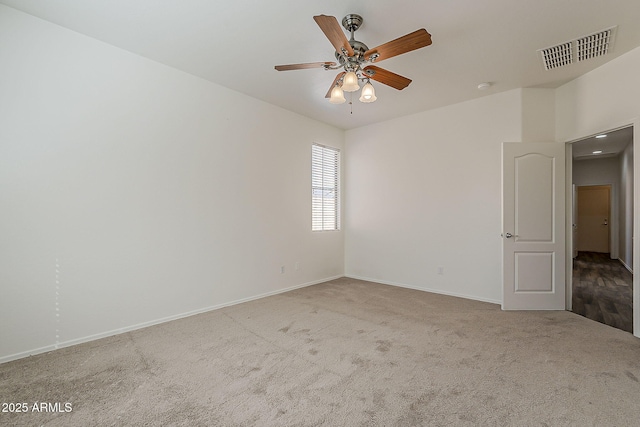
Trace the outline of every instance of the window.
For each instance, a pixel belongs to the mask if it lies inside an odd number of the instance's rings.
[[[339,230],[339,150],[313,143],[312,148],[312,231],[316,231]]]

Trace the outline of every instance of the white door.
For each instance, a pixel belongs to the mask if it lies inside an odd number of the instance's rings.
[[[503,143],[503,156],[503,293],[502,310],[565,310],[565,145],[557,143]]]

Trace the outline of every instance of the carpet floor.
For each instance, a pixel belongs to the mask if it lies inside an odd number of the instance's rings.
[[[501,426],[637,426],[640,419],[640,341],[630,334],[569,312],[503,312],[495,305],[345,278],[0,365],[0,403],[14,411],[0,412],[0,425],[26,426]],[[15,412],[16,404],[27,404],[27,412]],[[34,404],[47,403],[46,411],[33,410]]]

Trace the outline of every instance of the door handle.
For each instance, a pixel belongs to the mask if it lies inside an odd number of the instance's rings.
[[[508,231],[505,235],[506,238],[510,238],[514,236],[510,233]]]
[[[606,219],[604,219],[604,223],[601,225],[603,225],[607,226],[608,224],[608,220]]]

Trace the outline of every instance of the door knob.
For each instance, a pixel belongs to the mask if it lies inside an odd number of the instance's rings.
[[[508,231],[505,235],[506,238],[510,238],[514,236],[510,233]]]

